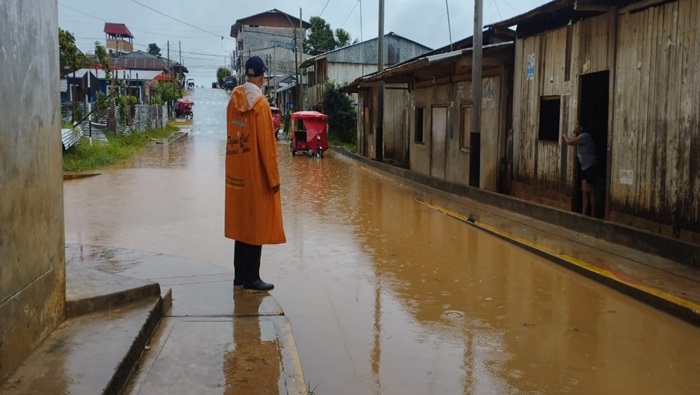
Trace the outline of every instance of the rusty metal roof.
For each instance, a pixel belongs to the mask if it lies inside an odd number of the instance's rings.
[[[615,7],[623,7],[635,3],[661,3],[671,1],[671,0],[594,0],[554,0],[520,15],[515,16],[509,19],[486,26],[485,28],[509,28],[517,25],[517,31],[519,35],[534,33],[566,25],[570,22],[595,16],[611,11]]]
[[[391,83],[402,82],[409,82],[402,79],[407,76],[410,77],[415,73],[434,65],[452,61],[464,55],[469,54],[473,51],[473,48],[466,48],[448,52],[424,56],[403,63],[386,69],[382,73],[376,72],[360,77],[347,85],[340,88],[341,91],[347,93],[356,92],[378,81],[383,81]],[[493,53],[493,51],[512,50],[514,43],[513,41],[487,45],[483,47],[484,54]],[[492,66],[487,58],[484,61],[484,67],[488,67]]]

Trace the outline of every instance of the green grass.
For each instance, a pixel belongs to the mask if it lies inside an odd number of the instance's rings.
[[[329,136],[328,141],[331,146],[335,146],[342,147],[349,151],[353,153],[357,152],[356,148],[356,143],[350,143],[342,141],[338,138],[335,136]]]
[[[92,146],[87,139],[82,139],[77,145],[64,152],[63,157],[63,168],[64,172],[84,172],[110,166],[121,162],[130,158],[150,141],[168,137],[180,129],[176,127],[168,126],[167,127],[151,130],[141,133],[133,133],[129,135],[113,136],[108,137],[110,143],[104,144],[99,142],[93,141]]]

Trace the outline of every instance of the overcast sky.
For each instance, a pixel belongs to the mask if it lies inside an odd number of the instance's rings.
[[[79,48],[85,52],[93,52],[96,39],[104,44],[104,22],[125,23],[134,36],[135,49],[146,50],[148,43],[156,43],[166,56],[166,42],[170,40],[170,57],[176,60],[180,59],[179,47],[181,43],[183,63],[191,70],[188,77],[195,78],[197,85],[207,85],[215,79],[216,68],[228,63],[228,56],[235,47],[233,39],[229,37],[231,25],[237,20],[276,8],[289,14],[298,16],[301,8],[303,19],[307,21],[313,16],[320,16],[335,29],[341,27],[348,31],[352,37],[365,40],[377,37],[378,27],[379,0],[261,0],[255,1],[225,0],[59,0],[59,27],[74,33]],[[393,32],[432,48],[448,45],[450,41],[447,12],[449,6],[452,40],[456,41],[472,35],[474,0],[385,0],[385,33]],[[523,13],[547,2],[547,0],[484,0],[484,23],[489,24]],[[161,14],[166,14],[187,23],[182,23]],[[145,5],[162,13],[151,10]]]

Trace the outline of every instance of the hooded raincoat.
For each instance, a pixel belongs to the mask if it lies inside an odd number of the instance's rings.
[[[273,192],[272,188],[280,184],[276,146],[271,111],[268,103],[257,86],[251,83],[247,83],[234,89],[227,107],[226,181],[225,188],[225,237],[253,245],[276,244],[284,243],[286,239],[283,227],[280,192]]]

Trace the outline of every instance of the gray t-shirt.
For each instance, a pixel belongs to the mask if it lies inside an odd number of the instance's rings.
[[[579,160],[581,166],[581,170],[585,170],[597,163],[597,159],[595,147],[593,140],[590,134],[584,132],[579,135],[578,138],[581,142],[577,147],[577,156]]]

